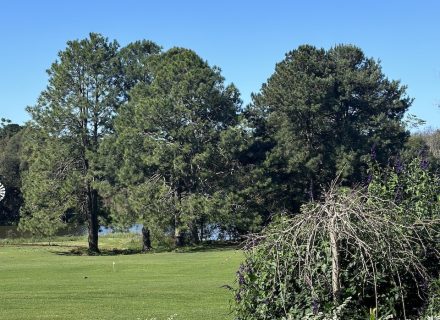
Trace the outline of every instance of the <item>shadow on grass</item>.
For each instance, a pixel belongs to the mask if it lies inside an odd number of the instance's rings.
[[[115,248],[111,249],[101,249],[99,253],[94,252],[90,252],[87,247],[76,246],[69,250],[65,251],[53,251],[51,252],[58,255],[67,256],[103,256],[126,255],[142,254],[167,253],[173,252],[174,253],[195,253],[199,252],[220,251],[239,249],[239,243],[235,242],[216,242],[206,242],[202,244],[185,246],[180,248],[158,247],[148,251],[144,251],[140,249],[119,249]],[[69,246],[57,245],[59,247],[64,247],[69,248]]]
[[[208,241],[201,244],[192,245],[179,248],[175,248],[171,250],[172,252],[183,253],[208,252],[211,251],[222,251],[234,249],[239,249],[241,243],[229,241]]]
[[[47,248],[56,247],[77,248],[77,246],[75,245],[64,244],[54,243],[50,243],[36,242],[34,243],[5,243],[7,244],[0,243],[0,246],[15,247],[49,247]]]
[[[83,247],[76,247],[67,251],[53,251],[52,253],[59,255],[66,256],[104,256],[127,255],[131,255],[138,254],[149,253],[149,251],[143,251],[139,249],[115,249],[117,248],[109,249],[101,249],[100,252],[92,252],[87,249],[89,248]]]

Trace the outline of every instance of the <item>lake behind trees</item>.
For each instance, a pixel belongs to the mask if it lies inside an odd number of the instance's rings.
[[[34,236],[31,232],[19,230],[18,226],[0,226],[0,239],[8,239],[27,238],[31,238]],[[82,236],[87,235],[87,225],[68,225],[63,229],[56,233],[55,236]],[[142,225],[140,224],[136,224],[127,230],[127,232],[132,233],[141,233]],[[101,226],[99,232],[100,235],[103,235],[115,232],[112,228],[103,226]]]

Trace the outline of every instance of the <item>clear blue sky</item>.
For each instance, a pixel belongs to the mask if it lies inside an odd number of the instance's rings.
[[[291,0],[252,1],[244,0],[201,1],[93,0],[58,1],[40,0],[0,0],[0,115],[20,124],[29,119],[24,109],[28,105],[34,104],[39,94],[46,87],[47,77],[45,71],[57,57],[57,52],[65,48],[66,41],[84,38],[91,32],[99,32],[111,39],[116,39],[122,45],[141,39],[153,40],[167,49],[174,46],[180,46],[192,49],[211,64],[221,67],[227,81],[235,83],[240,90],[245,103],[249,103],[251,92],[257,92],[274,70],[275,63],[283,59],[285,53],[301,44],[310,44],[320,47],[329,48],[335,44],[348,43],[361,47],[367,55],[381,60],[384,72],[390,79],[399,79],[408,86],[408,95],[416,99],[410,112],[427,121],[428,126],[440,129],[440,65],[440,1],[374,0],[370,1],[314,0],[295,1]]]

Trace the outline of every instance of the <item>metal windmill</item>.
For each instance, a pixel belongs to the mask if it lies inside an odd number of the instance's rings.
[[[5,188],[1,182],[0,183],[0,201],[2,201],[4,199],[5,195]]]

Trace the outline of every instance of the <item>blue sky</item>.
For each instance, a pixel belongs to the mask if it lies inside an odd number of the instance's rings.
[[[257,92],[274,70],[275,64],[283,59],[286,52],[306,43],[320,47],[329,48],[337,44],[348,43],[360,46],[368,56],[380,59],[385,74],[391,79],[398,79],[408,86],[408,94],[415,99],[410,112],[427,121],[427,125],[440,129],[440,65],[440,1],[374,0],[370,1],[314,0],[296,1],[292,0],[250,1],[246,0],[200,1],[94,0],[57,1],[53,0],[0,0],[0,115],[20,124],[29,119],[24,109],[28,105],[35,104],[37,97],[47,84],[46,70],[57,57],[57,52],[65,48],[66,41],[84,38],[91,32],[99,32],[111,39],[116,39],[122,45],[141,39],[152,40],[167,49],[174,46],[186,47],[194,50],[211,64],[219,66],[228,83],[233,81],[241,92],[245,104],[250,101],[251,92]]]

